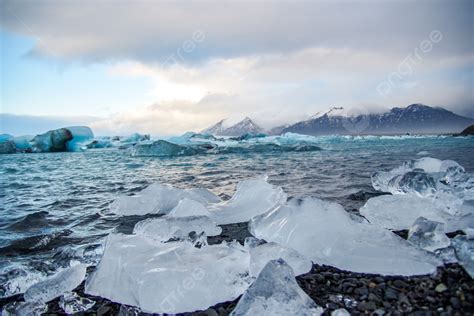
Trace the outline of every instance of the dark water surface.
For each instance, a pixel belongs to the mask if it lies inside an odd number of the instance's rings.
[[[266,173],[271,183],[282,186],[289,196],[312,196],[339,202],[348,210],[361,207],[361,202],[350,199],[350,194],[360,191],[373,192],[369,177],[375,171],[386,170],[399,166],[403,161],[427,156],[442,159],[455,160],[469,172],[474,172],[474,138],[434,137],[424,137],[321,137],[319,146],[324,149],[320,152],[211,155],[171,158],[131,157],[128,151],[105,150],[80,153],[20,154],[0,155],[0,297],[22,292],[31,284],[68,265],[71,260],[96,263],[101,253],[101,243],[106,235],[113,230],[129,231],[140,217],[121,218],[108,212],[108,205],[117,195],[134,193],[157,181],[183,188],[202,186],[225,198],[232,195],[238,181]]]

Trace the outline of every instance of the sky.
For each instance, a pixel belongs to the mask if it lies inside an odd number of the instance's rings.
[[[474,117],[474,1],[150,1],[46,1],[0,0],[0,133],[20,134],[36,134],[54,128],[75,125],[88,125],[99,135],[125,135],[133,132],[150,133],[156,136],[174,135],[189,131],[199,131],[224,118],[231,122],[248,116],[266,128],[299,121],[333,106],[342,106],[360,113],[382,112],[394,106],[403,107],[413,103],[441,106],[462,115]]]

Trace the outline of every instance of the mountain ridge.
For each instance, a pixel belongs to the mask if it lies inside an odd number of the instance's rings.
[[[223,120],[202,132],[219,136],[240,136],[246,134],[255,134],[264,133],[275,135],[290,132],[309,135],[366,135],[403,134],[410,133],[414,134],[449,133],[458,133],[470,125],[474,124],[474,119],[456,114],[442,107],[433,107],[418,103],[403,107],[394,107],[382,113],[376,114],[364,114],[352,113],[341,106],[335,106],[324,112],[318,112],[307,119],[291,124],[274,127],[268,130],[263,129],[247,117],[238,123],[228,128],[222,128]]]

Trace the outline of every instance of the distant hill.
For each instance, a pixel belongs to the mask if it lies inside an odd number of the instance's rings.
[[[380,114],[369,114],[351,115],[347,113],[343,107],[333,107],[328,112],[318,113],[307,120],[303,121],[281,128],[281,133],[291,132],[310,135],[324,135],[337,134],[341,135],[352,134],[399,134],[412,133],[416,134],[437,133],[449,133],[458,132],[470,125],[474,124],[474,119],[461,116],[440,107],[432,107],[420,104],[412,104],[405,108],[396,107],[387,112]]]
[[[258,134],[263,133],[266,131],[263,129],[250,119],[251,118],[246,117],[246,118],[239,122],[229,127],[224,127],[225,120],[220,121],[214,125],[202,131],[201,133],[206,134],[211,134],[217,136],[241,136],[247,134]]]

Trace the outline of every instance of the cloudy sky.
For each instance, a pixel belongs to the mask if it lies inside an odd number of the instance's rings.
[[[334,106],[342,106],[362,112],[382,111],[388,108],[418,103],[445,107],[459,114],[474,117],[474,1],[466,1],[162,1],[0,1],[0,35],[1,53],[0,104],[1,132],[24,134],[38,133],[47,129],[76,124],[88,124],[98,134],[125,134],[136,131],[162,135],[178,134],[190,130],[199,131],[224,117],[234,121],[249,115],[265,128],[299,120]]]

